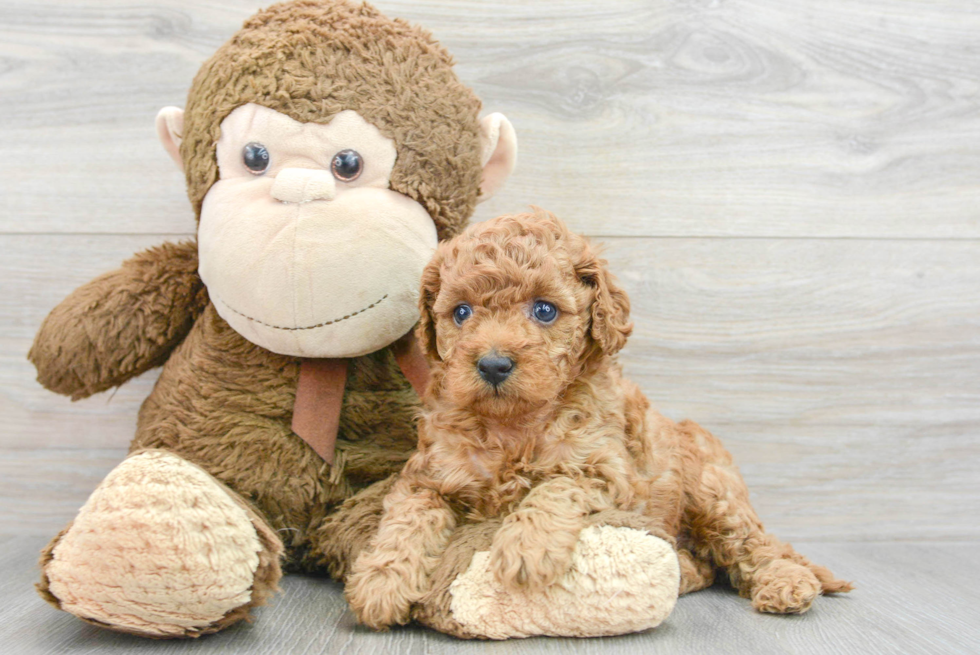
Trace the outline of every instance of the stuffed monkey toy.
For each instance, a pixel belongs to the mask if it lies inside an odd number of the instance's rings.
[[[259,12],[203,66],[191,86],[185,110],[165,108],[156,120],[163,145],[183,171],[198,224],[197,240],[155,246],[73,292],[45,318],[29,355],[45,388],[78,399],[109,389],[152,368],[163,367],[157,384],[142,406],[129,456],[104,479],[75,518],[42,552],[40,592],[51,604],[97,626],[148,637],[193,637],[218,631],[246,617],[274,593],[283,570],[324,571],[342,579],[377,527],[383,496],[417,442],[413,419],[428,370],[412,338],[421,273],[438,241],[459,233],[479,201],[492,195],[516,164],[516,140],[510,123],[498,113],[479,119],[480,101],[454,76],[451,57],[427,32],[365,6],[336,0],[297,0]],[[615,634],[656,626],[671,609],[677,590],[677,562],[672,545],[648,532],[639,516],[607,514],[581,534],[581,571],[557,588],[522,599],[495,587],[475,557],[490,546],[494,523],[459,529],[435,574],[432,592],[415,610],[416,620],[460,637]]]

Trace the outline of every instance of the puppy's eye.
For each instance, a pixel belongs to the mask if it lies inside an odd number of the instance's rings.
[[[472,310],[470,306],[464,303],[457,306],[453,311],[453,319],[456,325],[459,326],[472,315]]]
[[[256,142],[252,142],[244,146],[242,153],[243,163],[250,172],[256,175],[260,175],[266,171],[269,165],[270,159],[270,154],[264,145]]]
[[[552,304],[543,300],[539,300],[534,303],[532,310],[533,317],[542,324],[550,324],[555,321],[558,315],[558,309]]]
[[[331,164],[331,170],[336,179],[346,182],[350,182],[359,177],[363,169],[363,159],[357,151],[350,149],[345,149],[334,155]]]

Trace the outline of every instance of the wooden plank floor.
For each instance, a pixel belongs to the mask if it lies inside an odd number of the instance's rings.
[[[865,655],[974,655],[980,651],[980,550],[975,543],[798,543],[798,548],[816,561],[829,565],[840,575],[854,579],[858,588],[848,596],[820,598],[808,614],[782,617],[758,614],[730,588],[721,585],[681,598],[674,612],[660,628],[644,633],[613,638],[579,640],[539,638],[498,642],[462,642],[413,625],[378,634],[356,625],[336,582],[307,576],[286,576],[282,592],[271,605],[258,609],[255,623],[236,626],[226,632],[192,641],[151,641],[94,628],[46,605],[29,587],[35,576],[33,563],[44,539],[25,537],[0,538],[0,592],[5,600],[0,609],[0,651],[25,655],[56,653],[109,655],[115,653],[176,654],[234,653],[238,655],[395,654],[466,655],[470,653],[537,655],[572,653],[615,655],[696,653],[700,655],[736,653],[814,655],[851,653]]]

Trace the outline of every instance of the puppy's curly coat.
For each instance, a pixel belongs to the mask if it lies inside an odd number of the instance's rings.
[[[716,438],[692,421],[676,424],[654,411],[637,386],[623,378],[614,358],[630,334],[629,301],[591,245],[549,213],[537,209],[531,214],[501,217],[472,227],[454,240],[442,244],[423,274],[419,339],[434,367],[419,428],[419,445],[384,502],[385,512],[373,543],[359,557],[347,582],[347,597],[359,620],[375,629],[408,621],[412,604],[428,591],[428,580],[458,522],[504,517],[490,549],[494,573],[504,585],[543,587],[566,573],[577,538],[592,514],[613,508],[642,514],[650,521],[651,532],[676,544],[681,571],[681,594],[711,585],[717,568],[725,570],[734,586],[761,612],[804,613],[818,594],[849,591],[852,587],[765,532],[731,457]]]

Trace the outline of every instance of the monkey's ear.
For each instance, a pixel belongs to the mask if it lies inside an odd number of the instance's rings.
[[[161,109],[156,118],[156,128],[158,136],[164,148],[181,170],[183,170],[183,162],[179,150],[182,139],[184,116],[184,112],[181,108],[169,106]]]
[[[613,276],[608,270],[606,261],[590,253],[584,262],[576,267],[576,273],[583,282],[596,290],[591,310],[591,328],[590,333],[595,343],[604,355],[611,356],[620,350],[624,345],[633,328],[629,315],[630,311],[630,303],[627,294],[617,285]]]
[[[438,251],[432,260],[427,264],[422,273],[421,290],[419,298],[420,319],[416,332],[416,338],[423,353],[429,358],[438,361],[442,361],[438,352],[435,319],[432,309],[438,295],[441,282],[440,270],[441,258]]]
[[[481,165],[483,169],[483,176],[480,188],[479,202],[487,200],[499,190],[515,168],[517,159],[517,141],[514,129],[509,121],[503,114],[493,113],[480,120],[481,156]]]

